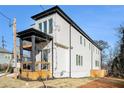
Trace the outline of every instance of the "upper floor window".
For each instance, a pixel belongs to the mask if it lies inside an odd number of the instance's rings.
[[[82,36],[80,36],[80,44],[82,44]]]
[[[50,35],[53,31],[53,19],[51,19],[53,18],[49,19],[49,33]]]
[[[44,32],[47,33],[47,21],[45,21],[43,22],[44,26]]]
[[[92,46],[92,49],[94,53],[94,46]]]
[[[39,28],[41,32],[42,30],[42,23],[39,23]]]

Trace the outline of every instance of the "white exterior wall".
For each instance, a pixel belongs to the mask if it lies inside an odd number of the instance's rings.
[[[34,28],[39,30],[39,28],[38,24],[47,20],[47,25],[48,23],[48,21],[51,17],[53,20],[53,33],[49,35],[53,36],[54,46],[54,77],[69,77],[69,66],[70,60],[69,55],[70,57],[69,47],[70,41],[69,36],[70,24],[62,18],[59,14],[56,13],[49,16],[48,16],[36,21],[35,25],[33,26]],[[96,49],[100,52],[100,50],[95,46],[80,33],[73,27],[71,25],[71,48],[72,46],[71,53],[71,76],[74,77],[83,77],[90,76],[90,72],[91,68],[96,69],[100,69],[100,67],[96,67],[95,64],[95,62],[96,60],[100,62],[101,63],[100,53],[98,53],[100,54],[96,53]],[[83,56],[83,66],[76,66],[76,54]],[[66,47],[67,48],[63,48],[59,46],[56,46],[55,43],[60,44]],[[82,46],[80,43],[80,36],[84,37],[83,38]],[[94,46],[95,50],[92,52],[93,47],[89,49],[89,44],[90,42],[91,46]],[[40,53],[36,55],[36,60],[39,60],[40,54]],[[43,48],[51,48],[51,44],[49,42],[49,45]],[[50,51],[49,58],[51,60],[52,56],[51,52]],[[84,46],[84,38],[86,41],[86,46]],[[93,56],[90,55],[93,53],[93,55]],[[51,70],[52,72],[52,68],[51,66]],[[48,25],[47,27],[49,28]],[[93,64],[92,66],[90,65]],[[51,65],[51,61],[50,62]]]
[[[91,63],[91,50],[89,50],[89,44],[88,40],[77,31],[76,30],[76,29],[72,27],[71,30],[71,38],[72,36],[71,40],[71,44],[73,48],[71,53],[72,59],[71,58],[72,62],[71,61],[72,64],[72,77],[85,77],[90,75]],[[76,55],[84,56],[83,57],[83,66],[77,66],[76,63]],[[82,36],[82,40],[83,38],[82,43],[83,44],[80,44],[80,36]],[[84,46],[84,38],[86,41],[86,46]]]
[[[66,50],[66,48],[58,47],[60,46],[55,46],[55,53],[54,60],[55,58],[54,63],[55,63],[54,65],[55,69],[54,73],[55,71],[55,77],[67,77],[69,76],[69,24],[61,17],[57,14],[56,13],[55,18],[56,16],[55,21],[56,19],[55,24],[56,22],[55,26],[54,37],[53,35],[54,39],[54,43],[57,43],[62,45],[68,47]]]
[[[64,20],[57,14],[53,14],[53,15],[46,17],[36,21],[35,25],[33,27],[36,29],[40,30],[39,27],[38,23],[39,24],[41,22],[43,22],[47,20],[47,25],[48,23],[48,21],[51,17],[53,20],[53,33],[51,34],[47,33],[52,36],[53,36],[54,40],[53,38],[54,42],[54,47],[53,45],[54,49],[54,76],[57,77],[68,77],[69,69],[69,49],[62,48],[55,45],[55,43],[56,43],[69,47],[69,29],[68,31],[69,24]],[[51,60],[52,60],[52,49],[49,54],[48,57],[50,64],[52,64]],[[41,57],[41,53],[39,53],[38,55],[37,53],[36,60],[37,61],[38,61],[42,58],[39,57]],[[49,46],[53,44],[49,44],[42,49],[45,49],[49,48],[51,49],[51,46]],[[51,72],[52,70],[52,65],[51,66]],[[65,29],[62,28],[64,27]],[[47,31],[48,33],[48,28]],[[65,30],[66,29],[68,30]]]
[[[100,52],[99,49],[93,45],[92,44],[93,52],[93,69],[97,69],[95,70],[100,69],[101,69],[101,50]],[[99,65],[100,65],[99,67],[95,66],[95,61],[99,61]],[[94,47],[94,48],[93,49],[93,47]]]

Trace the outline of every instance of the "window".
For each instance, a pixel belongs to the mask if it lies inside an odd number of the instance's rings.
[[[86,40],[84,38],[84,46],[86,46]]]
[[[39,23],[39,28],[41,32],[42,30],[42,23]]]
[[[79,58],[78,60],[78,55],[76,55],[76,66],[78,66],[78,62]]]
[[[76,66],[82,66],[83,64],[83,56],[77,55],[76,56]]]
[[[93,47],[93,53],[94,51],[94,45]]]
[[[80,44],[82,44],[82,36],[80,36]]]
[[[50,35],[53,31],[53,22],[52,18],[50,19],[49,20],[49,33]]]
[[[42,22],[44,23],[44,32],[47,33],[47,21]]]
[[[8,56],[8,59],[10,59],[10,56]]]
[[[80,65],[80,61],[81,63],[80,58],[80,54],[79,57],[79,67]]]
[[[83,56],[81,56],[81,66],[83,66]]]
[[[7,56],[5,56],[5,59],[7,59]]]
[[[95,61],[95,66],[98,67],[99,67],[99,61]]]

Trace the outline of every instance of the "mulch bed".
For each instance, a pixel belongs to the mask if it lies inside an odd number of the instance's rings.
[[[108,78],[99,78],[101,79],[95,80],[84,85],[80,86],[80,88],[124,88],[124,81],[122,81],[114,79],[113,80]]]

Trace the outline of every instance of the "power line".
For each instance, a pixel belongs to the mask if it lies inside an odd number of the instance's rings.
[[[43,6],[41,4],[40,7],[44,10],[45,10]]]
[[[1,15],[10,21],[11,21],[11,19],[1,12],[0,13]]]
[[[13,25],[11,23],[11,18],[10,18],[0,11],[0,15],[1,15],[9,21],[9,26]]]

